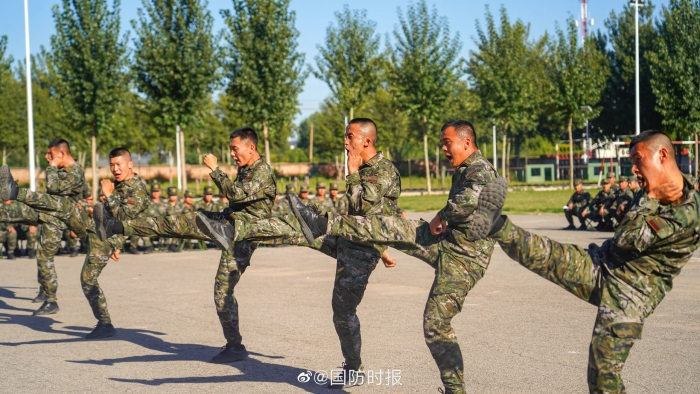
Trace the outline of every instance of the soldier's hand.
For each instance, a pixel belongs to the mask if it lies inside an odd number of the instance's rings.
[[[650,198],[654,198],[658,200],[663,204],[669,204],[673,202],[677,201],[682,197],[683,193],[683,185],[680,185],[673,182],[669,182],[660,185],[653,189],[654,190],[649,191],[648,195]]]
[[[599,213],[602,217],[604,214],[604,207],[601,207],[599,210]]]
[[[105,197],[110,197],[113,192],[115,187],[112,181],[108,179],[105,179],[101,180],[102,193],[103,193]]]
[[[215,171],[218,166],[218,160],[216,156],[210,153],[204,156],[203,162],[211,171]]]
[[[573,210],[573,203],[569,203],[568,206],[568,210]]]
[[[361,156],[358,154],[350,152],[348,152],[348,157],[347,161],[348,167],[348,172],[351,174],[357,171],[358,171],[359,167],[363,164]]]
[[[112,255],[111,254],[111,259],[115,261],[119,261],[119,259],[120,249],[116,249]]]
[[[406,218],[406,213],[407,212],[403,211],[400,216],[402,217],[400,218]]]
[[[584,209],[582,213],[581,214],[582,217],[586,217],[587,215],[588,209]]]
[[[444,232],[446,228],[446,222],[444,222],[440,219],[439,215],[436,215],[432,220],[430,223],[430,228],[431,234],[436,235],[438,235]]]
[[[382,261],[386,268],[392,268],[396,266],[396,260],[390,257],[387,251],[384,251],[384,252],[381,257]]]
[[[8,230],[11,233],[15,233],[17,232],[15,228],[13,227],[9,227]]]
[[[78,236],[72,231],[70,231],[70,234],[71,238],[78,238]]]
[[[36,233],[38,229],[36,226],[29,226],[29,232],[32,233]]]

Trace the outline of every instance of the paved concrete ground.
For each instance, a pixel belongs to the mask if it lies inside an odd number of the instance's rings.
[[[149,392],[320,393],[329,391],[311,382],[298,382],[298,376],[306,371],[332,370],[343,361],[332,322],[330,301],[335,265],[332,259],[302,247],[260,248],[236,290],[241,308],[241,327],[247,348],[253,353],[249,360],[226,365],[214,365],[206,362],[224,343],[211,296],[219,252],[212,251],[123,257],[121,262],[111,262],[100,278],[119,335],[104,341],[88,341],[82,338],[96,324],[78,283],[82,258],[57,257],[60,313],[51,317],[31,317],[37,288],[34,262],[0,260],[0,392]],[[497,248],[486,276],[468,296],[463,312],[453,320],[465,358],[465,375],[469,392],[480,393],[528,392],[584,393],[588,346],[596,309],[515,264]],[[382,375],[382,383],[351,389],[347,392],[436,393],[441,381],[422,337],[422,311],[434,272],[423,263],[393,250],[399,266],[389,270],[380,265],[374,273],[359,311],[364,337],[363,357],[366,368]],[[645,325],[644,338],[633,349],[624,374],[630,393],[697,392],[700,385],[700,258],[690,262],[675,283],[674,289]],[[558,240],[583,244],[602,241],[608,234],[556,231],[566,223],[562,216],[514,216],[514,222]],[[386,385],[386,369],[400,371],[400,385]]]

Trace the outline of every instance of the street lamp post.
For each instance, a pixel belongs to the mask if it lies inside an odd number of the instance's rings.
[[[31,63],[30,52],[28,8],[28,0],[24,0],[24,11],[25,33],[26,69],[27,110],[28,118],[28,157],[30,186],[30,190],[36,191],[35,166],[34,132],[33,127],[33,116],[31,74]]]
[[[586,164],[588,163],[590,157],[588,153],[588,152],[590,148],[589,129],[589,120],[587,115],[586,117],[586,132],[585,145],[584,143],[585,148]],[[592,108],[587,105],[583,105],[585,106],[580,106],[580,108],[583,112],[590,113],[592,112]]]
[[[632,0],[629,4],[635,7],[635,133],[636,135],[640,134],[640,99],[639,76],[639,30],[638,26],[639,12],[639,7],[645,5],[645,0]]]

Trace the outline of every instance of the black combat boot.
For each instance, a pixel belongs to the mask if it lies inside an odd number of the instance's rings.
[[[12,175],[10,169],[8,165],[3,165],[0,169],[0,197],[3,201],[16,200],[18,194],[19,188]]]
[[[328,221],[327,217],[320,215],[315,211],[307,207],[299,197],[296,194],[290,193],[287,196],[290,207],[294,215],[300,223],[303,232],[310,245],[317,238],[325,235],[327,231]]]
[[[224,349],[210,360],[211,363],[227,363],[244,360],[249,355],[244,345],[240,344],[239,345],[227,344],[221,349]]]
[[[153,253],[154,249],[153,250],[153,246],[148,246],[144,248],[143,254],[148,254]]]
[[[27,258],[30,259],[36,259],[36,250],[34,249],[29,249],[27,253]]]
[[[111,337],[116,335],[116,331],[114,327],[110,322],[106,324],[102,322],[98,322],[93,331],[86,335],[86,339],[97,339]]]
[[[32,303],[44,303],[46,299],[46,297],[45,293],[41,290],[40,290],[36,297],[32,300]]]
[[[10,252],[8,252],[7,257],[8,260],[16,260],[16,257],[14,253]]]
[[[44,301],[44,302],[40,308],[33,313],[34,316],[41,316],[45,315],[56,314],[60,309],[57,303],[58,302],[52,302]]]
[[[201,211],[196,214],[195,222],[198,229],[205,235],[221,250],[227,250],[233,241],[235,233],[234,231],[234,227],[225,221],[219,220],[213,220],[208,217]]]
[[[81,248],[77,247],[72,249],[71,248],[70,257],[77,257],[79,255],[80,249]]]

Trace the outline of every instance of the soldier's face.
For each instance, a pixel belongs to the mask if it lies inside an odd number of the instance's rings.
[[[169,196],[169,201],[174,203],[177,202],[178,198],[178,196],[176,195],[172,196]]]
[[[352,124],[347,127],[345,137],[345,142],[344,142],[346,150],[350,153],[360,154],[364,149],[370,145],[369,139],[365,137],[361,130],[360,125],[356,124]]]
[[[184,200],[185,203],[189,205],[191,205],[193,202],[194,198],[190,197],[185,197]]]
[[[211,202],[213,198],[213,195],[207,194],[205,194],[203,198],[203,200],[207,203]]]
[[[306,200],[308,196],[308,192],[301,192],[300,194],[300,198],[304,200]]]
[[[324,188],[321,188],[317,189],[317,195],[322,197],[325,196],[326,192],[326,189]]]
[[[603,189],[606,193],[607,192],[610,190],[610,184],[603,184]]]
[[[331,190],[330,193],[331,196],[335,198],[338,194],[338,190]]]
[[[161,195],[161,191],[159,190],[157,191],[155,191],[151,192],[151,195],[152,199],[160,199]]]
[[[440,137],[441,139],[442,150],[448,160],[453,167],[457,167],[468,158],[475,149],[474,145],[469,137],[461,139],[454,127],[449,127],[442,132]]]
[[[248,141],[243,141],[240,137],[236,137],[230,141],[230,154],[232,158],[236,163],[238,167],[247,166],[254,162],[253,157],[256,150],[255,145]]]
[[[620,184],[620,188],[623,190],[627,188],[628,186],[628,182],[626,181],[621,181]]]
[[[670,160],[670,155],[663,147],[656,152],[652,152],[643,142],[635,145],[630,151],[630,156],[633,166],[632,171],[636,176],[641,186],[648,192],[661,184],[667,182],[668,178],[665,172],[664,164],[666,160]]]
[[[633,182],[629,182],[630,189],[635,190],[640,186],[636,180],[631,181]]]
[[[122,156],[121,155],[110,159],[110,170],[114,177],[116,181],[121,182],[132,177],[133,177],[133,162],[130,157]]]
[[[575,189],[577,193],[582,193],[583,189],[583,185],[581,184],[579,184],[575,186]]]

